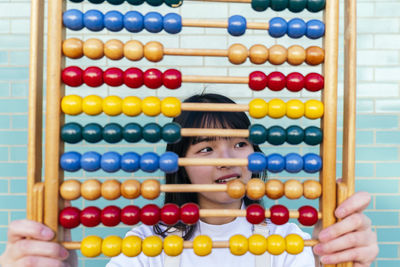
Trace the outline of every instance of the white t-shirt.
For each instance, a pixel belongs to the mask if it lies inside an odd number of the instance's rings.
[[[193,249],[184,249],[180,258],[180,267],[193,266],[201,266],[210,267],[214,266],[221,267],[255,267],[255,256],[249,252],[241,256],[232,255],[228,248],[213,248],[211,254],[204,257],[198,256],[194,254]],[[199,221],[198,226],[193,236],[202,235],[208,235],[214,241],[227,241],[232,235],[241,234],[249,238],[253,233],[253,225],[247,222],[246,218],[238,217],[234,221],[221,225],[212,225]],[[313,254],[310,247],[305,247],[302,253],[296,255],[292,255],[285,252],[280,255],[271,257],[271,267],[315,267]],[[165,255],[163,251],[158,257],[147,257],[142,253],[136,257],[128,257],[123,254],[113,258],[105,267],[128,267],[132,266],[151,267],[163,267]],[[277,234],[284,237],[289,234],[293,233],[298,234],[304,239],[308,239],[311,237],[306,233],[302,232],[297,225],[290,223],[279,226],[275,225],[268,221],[267,226],[270,234]],[[126,236],[135,235],[143,239],[148,236],[155,235],[152,226],[141,225],[128,232]]]

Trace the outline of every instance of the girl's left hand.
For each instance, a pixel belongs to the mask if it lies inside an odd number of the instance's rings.
[[[316,255],[320,256],[321,263],[326,264],[335,264],[343,262],[354,262],[354,267],[369,267],[376,257],[379,251],[377,243],[376,233],[372,231],[370,219],[361,212],[370,204],[371,197],[367,192],[358,192],[346,200],[334,211],[337,218],[342,220],[322,230],[317,236],[320,242],[318,245],[314,246],[313,250]]]

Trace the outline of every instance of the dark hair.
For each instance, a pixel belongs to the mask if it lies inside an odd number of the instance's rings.
[[[183,111],[178,117],[174,118],[173,122],[177,123],[183,128],[211,128],[248,129],[250,122],[248,116],[243,112],[213,112],[191,111]],[[235,102],[224,96],[217,94],[204,94],[192,96],[184,101],[186,103],[225,103],[234,104]],[[165,193],[165,198],[164,203],[173,203],[179,206],[190,202],[198,204],[198,195],[195,193]],[[187,151],[191,144],[195,144],[199,141],[199,137],[183,137],[180,141],[174,144],[168,144],[165,150],[173,152],[181,157],[185,157]],[[189,184],[191,183],[184,167],[179,167],[179,170],[175,173],[166,174],[166,184]],[[187,225],[180,223],[172,226],[183,232],[183,237],[186,241],[191,238],[197,225]],[[164,230],[158,225],[154,225],[154,232],[164,237],[171,227]],[[253,203],[261,203],[250,199],[245,196],[244,201],[245,205],[247,206]],[[266,178],[266,172],[254,174],[252,177]],[[258,145],[253,145],[254,152],[262,152]]]

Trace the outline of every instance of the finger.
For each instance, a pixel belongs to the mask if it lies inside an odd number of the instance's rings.
[[[356,212],[359,212],[364,210],[369,204],[371,200],[371,197],[369,193],[365,192],[357,192],[349,198],[347,199],[341,204],[339,206],[335,211],[335,215],[340,219],[344,218]]]
[[[14,244],[15,249],[13,249],[13,259],[21,259],[25,257],[33,256],[46,257],[61,260],[63,260],[67,258],[69,254],[67,250],[59,244],[54,242],[41,241],[35,240],[23,239],[25,240],[20,240]]]
[[[53,238],[54,234],[52,230],[46,226],[40,223],[28,220],[20,220],[14,221],[10,224],[8,231],[8,239],[10,243],[14,243],[21,239],[26,238],[31,238],[39,240],[50,240]]]
[[[15,267],[28,267],[26,266],[35,267],[70,267],[70,265],[59,260],[49,258],[34,256],[30,256],[22,258],[15,263]]]
[[[369,264],[373,261],[376,256],[375,252],[376,254],[375,248],[369,246],[367,247],[360,247],[347,250],[333,254],[327,255],[325,255],[321,257],[320,258],[321,263],[326,264],[336,264],[344,262],[349,262],[353,261],[359,263],[362,267],[364,263],[366,267],[370,265],[367,264]]]

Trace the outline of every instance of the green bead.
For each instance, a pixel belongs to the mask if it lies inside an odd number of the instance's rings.
[[[154,123],[147,123],[143,128],[142,135],[144,140],[148,142],[153,143],[160,141],[162,136],[161,135],[161,128],[158,124]]]
[[[138,142],[142,139],[142,128],[139,124],[135,123],[129,123],[125,125],[123,129],[123,136],[124,140],[131,143]]]
[[[84,0],[70,0],[70,2],[79,3],[83,1]]]
[[[170,143],[176,143],[180,141],[181,137],[181,128],[179,124],[170,122],[172,123],[170,123],[165,124],[162,128],[162,138],[165,142]]]
[[[95,4],[99,4],[104,2],[104,0],[89,0],[89,2]]]
[[[159,6],[163,4],[164,0],[146,0],[147,3],[152,6]]]
[[[183,4],[183,0],[164,0],[165,4],[171,7],[175,8],[181,6]]]
[[[107,2],[114,5],[118,5],[122,4],[125,0],[107,0]]]
[[[109,143],[116,143],[121,141],[123,137],[122,131],[123,131],[122,127],[119,124],[115,123],[110,123],[106,125],[105,125],[102,132],[103,137],[104,141],[108,142]]]
[[[251,6],[253,9],[253,10],[261,12],[261,11],[265,11],[269,6],[270,4],[270,0],[252,0],[251,2]]]
[[[83,132],[82,135],[84,140],[90,143],[94,143],[98,142],[102,140],[102,126],[96,123],[89,123],[83,128]]]
[[[286,129],[287,143],[294,145],[300,144],[304,139],[304,131],[301,127],[293,125],[294,126],[291,126]]]
[[[302,11],[306,8],[307,4],[307,0],[289,0],[288,7],[288,9],[292,12],[297,13]]]
[[[309,145],[317,145],[321,143],[323,138],[323,134],[320,128],[314,126],[310,126],[305,129],[305,133],[304,142]]]
[[[61,130],[61,138],[64,142],[71,143],[77,143],[81,141],[82,139],[82,126],[77,123],[72,122],[64,125]]]
[[[307,10],[311,12],[318,12],[324,9],[325,7],[325,0],[308,0],[307,5]]]
[[[270,144],[275,145],[282,145],[286,140],[286,134],[285,129],[280,126],[273,126],[268,129],[268,135],[267,140]]]
[[[256,145],[264,143],[267,139],[267,130],[263,125],[259,124],[253,124],[255,125],[251,125],[249,129],[249,136],[248,138],[251,143]]]
[[[144,0],[126,0],[129,4],[137,6],[138,5],[140,5],[144,3]]]
[[[271,5],[270,3],[271,9],[273,9],[275,11],[282,11],[288,7],[288,0],[271,0]]]

